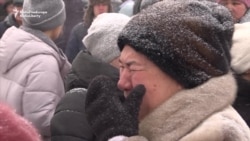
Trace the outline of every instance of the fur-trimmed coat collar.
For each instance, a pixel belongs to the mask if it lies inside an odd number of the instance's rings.
[[[144,140],[155,141],[250,141],[250,132],[248,128],[245,123],[235,110],[229,106],[234,102],[237,87],[234,78],[230,73],[226,75],[222,76],[211,79],[205,83],[195,88],[181,91],[173,96],[171,98],[156,109],[141,121],[139,128],[139,134],[142,136],[136,136],[128,138],[129,141],[140,141]]]

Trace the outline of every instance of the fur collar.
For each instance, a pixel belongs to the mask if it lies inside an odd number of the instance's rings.
[[[232,104],[235,98],[236,90],[236,84],[235,80],[230,72],[229,74],[222,76],[213,78],[203,84],[192,89],[187,89],[177,93],[147,116],[140,124],[140,135],[144,136],[150,140],[159,141],[166,141],[164,140],[173,141],[180,140],[184,136],[190,132],[195,128],[207,118],[216,112],[220,111],[226,107]]]

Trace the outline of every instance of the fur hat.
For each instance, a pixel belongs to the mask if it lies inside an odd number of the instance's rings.
[[[108,9],[107,13],[108,13],[112,12],[112,8],[110,0],[89,0],[89,3],[84,15],[84,26],[88,28],[91,24],[94,18],[95,18],[94,10],[93,6],[94,8],[94,5],[101,3],[107,4],[108,5]]]
[[[250,6],[250,0],[237,0],[243,3],[249,8]],[[219,3],[224,0],[215,0]]]
[[[108,5],[112,2],[109,0],[89,0],[89,5],[93,5],[91,6],[98,4],[108,4]]]
[[[0,125],[0,140],[3,141],[40,141],[40,137],[35,128],[26,120],[14,112],[14,110],[7,106],[2,103],[0,105],[0,118],[1,116]]]
[[[23,21],[23,25],[32,28],[37,29],[43,31],[45,31],[53,29],[59,26],[64,24],[66,18],[65,7],[63,0],[25,0],[23,6],[22,15]]]
[[[115,13],[105,13],[98,15],[93,22],[88,30],[88,34],[84,37],[83,42],[83,43],[89,52],[95,57],[102,60],[107,63],[109,63],[115,59],[116,58],[120,56],[120,51],[117,44],[118,35],[126,24],[130,19],[129,17],[123,14]]]
[[[211,2],[204,0],[180,0],[176,1],[166,1],[158,2],[150,6],[133,17],[125,27],[119,36],[118,40],[118,44],[121,50],[122,50],[125,45],[129,45],[137,51],[148,57],[148,59],[155,63],[161,70],[170,76],[186,88],[192,88],[203,83],[212,77],[222,75],[228,73],[230,66],[230,54],[229,49],[231,48],[234,25],[233,19],[229,11],[225,7],[213,2]]]
[[[232,69],[238,74],[240,74],[245,72],[248,70],[250,70],[250,33],[250,22],[246,22],[246,23],[239,24],[235,24],[235,31],[233,37],[233,45],[231,51],[231,55],[232,59],[231,64]]]

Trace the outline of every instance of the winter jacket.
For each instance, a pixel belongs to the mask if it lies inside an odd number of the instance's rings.
[[[76,56],[81,50],[85,50],[86,48],[82,42],[82,40],[87,34],[88,27],[84,26],[84,23],[82,22],[73,27],[72,31],[71,31],[69,39],[67,45],[65,53],[68,58],[68,59],[72,64],[72,62]]]
[[[7,13],[5,9],[4,8],[4,4],[0,3],[0,21],[3,21],[7,15]]]
[[[56,109],[55,114],[52,119],[51,123],[51,127],[52,141],[92,141],[96,139],[87,121],[85,111],[85,106],[86,90],[91,80],[96,76],[102,74],[111,77],[114,81],[118,81],[119,77],[119,73],[117,68],[115,68],[108,64],[104,63],[97,59],[93,57],[86,51],[81,51],[74,60],[72,64],[72,72],[68,76],[66,83],[68,90],[69,90],[59,103]]]
[[[243,79],[241,76],[237,75],[236,74],[236,78],[238,86],[237,96],[235,101],[233,105],[233,106],[237,111],[243,118],[245,120],[249,127],[250,127],[250,81]]]
[[[86,0],[63,0],[65,4],[66,12],[66,21],[65,21],[63,29],[62,34],[55,42],[57,46],[63,50],[65,52],[66,47],[70,34],[71,31],[74,26],[80,22],[81,22],[84,14],[84,8],[87,7],[88,4]]]
[[[130,137],[122,141],[250,141],[250,131],[246,124],[236,111],[230,106],[233,102],[235,98],[236,88],[235,80],[231,74],[228,74],[220,77],[213,78],[203,84],[192,89],[183,90],[177,93],[154,110],[141,121],[139,127],[139,135]],[[118,141],[118,137],[113,137],[111,141]]]
[[[0,100],[7,103],[16,110],[18,114],[19,114],[31,122],[39,131],[44,138],[50,137],[50,121],[54,113],[55,108],[59,101],[65,93],[63,80],[71,67],[66,58],[56,46],[43,32],[23,27],[19,29],[13,26],[7,30],[0,41],[0,75],[1,73],[0,82]]]
[[[86,119],[85,109],[86,89],[82,88],[75,88],[66,93],[66,94],[61,100],[57,106],[55,113],[51,121],[51,141],[94,141],[95,137]]]
[[[19,27],[19,25],[16,21],[13,14],[11,14],[7,16],[4,20],[5,21],[0,22],[0,39],[4,33],[8,28],[12,26]]]

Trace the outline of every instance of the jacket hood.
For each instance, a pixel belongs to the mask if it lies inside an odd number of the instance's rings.
[[[108,76],[113,80],[116,82],[119,80],[119,70],[111,65],[100,60],[92,56],[87,52],[85,51],[80,51],[72,63],[72,70],[69,74],[66,79],[66,89],[67,91],[74,88],[88,88],[89,83],[90,83],[93,78],[99,75],[104,75]]]
[[[45,55],[51,55],[55,57],[58,62],[60,70],[68,70],[70,66],[70,65],[65,57],[52,47],[46,43],[36,36],[27,32],[22,29],[17,28],[13,26],[6,31],[0,41],[0,67],[1,65],[0,72],[4,73],[16,66],[18,64],[34,56],[42,54]],[[68,72],[60,72],[64,75]]]

